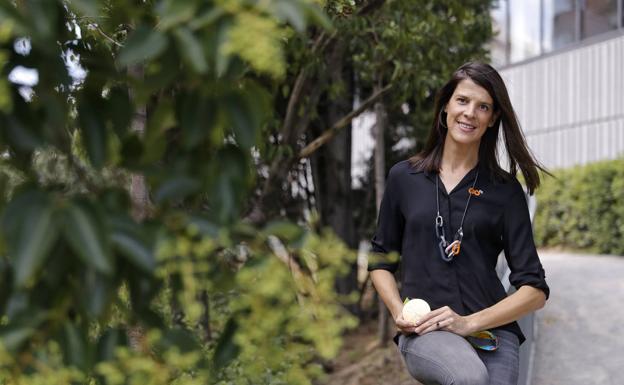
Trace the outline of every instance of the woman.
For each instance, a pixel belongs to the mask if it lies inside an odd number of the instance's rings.
[[[411,375],[425,384],[516,384],[518,375],[518,348],[525,338],[515,320],[544,306],[549,290],[536,250],[524,191],[515,176],[519,167],[531,195],[539,183],[538,170],[545,171],[531,155],[517,121],[503,80],[494,68],[484,63],[470,62],[461,66],[439,92],[436,99],[434,121],[424,150],[413,158],[398,163],[390,170],[380,210],[377,229],[372,242],[375,257],[368,266],[374,286],[391,313],[399,332],[395,338]],[[403,303],[406,298],[422,298],[434,309],[413,324],[402,318]],[[511,271],[510,281],[518,290],[508,297],[495,271],[498,255],[503,249]],[[501,127],[510,172],[503,171],[497,160],[497,143]],[[393,274],[400,264],[390,258],[392,252],[399,253],[402,270],[400,295]],[[485,339],[477,339],[469,335],[484,331],[489,332]]]

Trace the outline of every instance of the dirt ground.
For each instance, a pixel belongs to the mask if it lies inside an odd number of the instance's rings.
[[[401,356],[395,344],[391,341],[384,347],[379,347],[377,340],[377,321],[373,320],[362,324],[348,335],[345,338],[342,351],[336,359],[329,363],[330,372],[327,378],[320,384],[327,385],[417,385],[420,383],[411,378],[405,367]]]

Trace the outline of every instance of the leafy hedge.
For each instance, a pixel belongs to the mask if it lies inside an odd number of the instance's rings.
[[[554,172],[555,178],[546,177],[537,194],[538,205],[535,223],[536,242],[538,246],[559,246],[586,250],[603,254],[624,255],[624,174],[624,158],[615,160],[605,161]]]
[[[356,324],[333,287],[337,277],[345,275],[356,256],[332,233],[321,228],[316,219],[299,223],[269,219],[268,223],[252,223],[245,217],[246,207],[255,194],[256,151],[265,142],[261,135],[273,112],[273,87],[285,74],[287,37],[303,36],[309,30],[332,30],[318,1],[151,0],[141,1],[80,0],[1,1],[0,6],[0,385],[209,385],[310,384],[323,374],[321,363],[337,354],[344,330]],[[28,90],[6,79],[19,66],[36,70],[40,80]],[[64,59],[74,54],[85,74],[83,79],[72,78]],[[27,41],[28,48],[18,52],[14,47]],[[331,5],[346,4],[347,0],[332,0]]]

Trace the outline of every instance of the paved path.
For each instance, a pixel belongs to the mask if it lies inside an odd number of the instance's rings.
[[[541,252],[540,256],[545,269],[548,283],[551,289],[551,295],[545,308],[537,313],[538,336],[534,359],[533,385],[589,385],[593,384],[610,385],[624,384],[624,257],[602,256]]]

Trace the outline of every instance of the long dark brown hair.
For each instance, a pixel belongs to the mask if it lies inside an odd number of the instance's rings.
[[[424,149],[419,153],[409,159],[411,166],[421,171],[440,172],[443,151],[447,132],[445,106],[449,101],[458,84],[465,79],[469,79],[480,86],[487,90],[493,101],[495,114],[499,112],[498,116],[493,126],[488,128],[481,139],[479,150],[479,162],[489,169],[495,180],[509,180],[512,176],[516,176],[519,167],[523,175],[525,183],[531,195],[540,184],[540,178],[538,169],[549,175],[551,174],[538,162],[528,148],[513,108],[505,85],[499,73],[488,64],[474,61],[465,63],[454,72],[451,78],[438,92],[436,97],[433,122]],[[504,144],[509,164],[509,173],[499,166],[497,143],[501,124],[502,122]]]

